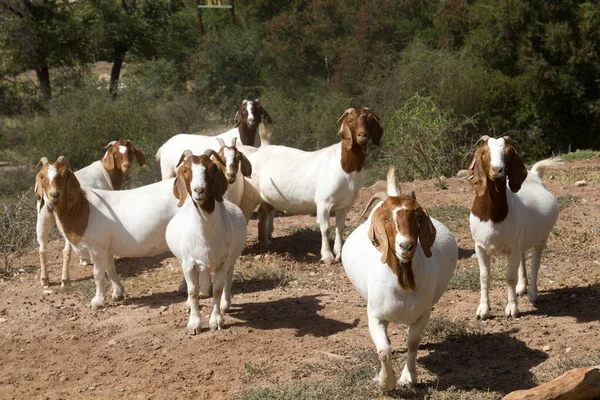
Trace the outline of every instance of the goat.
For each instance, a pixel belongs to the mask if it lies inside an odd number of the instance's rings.
[[[236,138],[234,137],[230,146],[226,146],[224,142],[221,138],[215,138],[221,146],[218,153],[219,157],[213,156],[217,162],[216,164],[221,170],[226,177],[228,184],[226,198],[238,207],[244,194],[245,181],[243,177],[249,177],[252,173],[252,166],[244,154],[239,151],[236,147]],[[200,281],[201,285],[199,294],[200,298],[205,298],[209,297],[211,282],[210,273],[202,271],[200,273]],[[185,279],[184,278],[178,288],[178,292],[183,293],[187,292]]]
[[[429,217],[427,212],[417,203],[414,191],[408,196],[402,196],[395,183],[393,169],[389,169],[387,192],[376,193],[369,202],[363,216],[375,200],[381,200],[372,211],[367,220],[350,234],[342,250],[342,262],[346,273],[360,294],[367,302],[368,326],[381,363],[381,370],[376,379],[382,388],[393,389],[396,384],[392,363],[392,354],[387,329],[389,322],[408,325],[407,348],[407,361],[398,383],[402,385],[414,386],[417,382],[415,361],[422,333],[429,319],[432,308],[443,294],[457,265],[458,249],[455,239],[450,231],[438,221]]]
[[[490,314],[488,287],[491,256],[495,254],[508,254],[508,265],[506,275],[508,289],[507,294],[508,301],[504,311],[506,316],[518,317],[517,295],[527,294],[532,304],[538,298],[537,277],[542,251],[545,247],[550,232],[558,218],[558,203],[553,194],[544,185],[542,179],[546,168],[560,165],[560,159],[546,159],[535,164],[529,173],[508,137],[495,139],[485,136],[480,139],[485,143],[476,151],[469,168],[468,179],[474,188],[475,195],[470,214],[470,226],[480,269],[481,298],[476,313],[477,318],[488,319]],[[527,291],[527,276],[525,264],[525,252],[532,247],[531,283]]]
[[[219,150],[218,143],[214,138],[220,138],[225,141],[230,142],[234,137],[240,140],[243,145],[248,146],[254,146],[256,131],[260,125],[263,116],[267,122],[272,123],[271,118],[261,104],[259,99],[252,101],[244,100],[237,112],[235,117],[237,122],[236,126],[232,129],[216,136],[209,136],[189,134],[179,134],[172,137],[160,147],[156,155],[156,159],[160,161],[161,172],[162,180],[167,179],[175,176],[176,166],[179,159],[184,150],[189,149],[195,154],[201,154],[208,149]],[[268,145],[270,137],[266,132],[266,129],[260,129],[261,145]]]
[[[269,244],[269,214],[273,208],[279,210],[299,214],[316,213],[322,236],[321,260],[327,263],[332,262],[334,258],[331,251],[328,237],[330,212],[334,210],[336,221],[336,234],[334,248],[335,260],[339,262],[342,245],[342,236],[345,225],[346,215],[356,199],[362,182],[362,173],[369,139],[379,146],[383,132],[379,123],[380,119],[367,107],[358,109],[351,108],[345,111],[338,121],[341,125],[338,134],[341,138],[341,142],[317,151],[308,152],[288,147],[273,145],[262,147],[248,157],[253,167],[252,178],[246,180],[244,195],[240,207],[248,220],[258,204],[263,203],[259,211],[259,241]]]
[[[131,257],[149,257],[168,251],[165,235],[167,225],[178,209],[177,203],[169,193],[175,179],[160,182],[130,190],[118,191],[111,191],[81,187],[64,156],[60,156],[56,162],[49,162],[44,157],[41,161],[43,165],[36,176],[36,194],[42,207],[46,206],[55,214],[57,225],[62,234],[79,253],[86,251],[91,257],[97,291],[89,306],[94,310],[103,306],[105,301],[105,272],[112,281],[112,299],[116,301],[123,297],[123,288],[115,269],[114,256]]]
[[[166,230],[166,241],[173,254],[180,260],[186,283],[188,296],[187,306],[191,309],[187,328],[190,334],[200,333],[201,323],[198,304],[200,271],[207,275],[214,271],[213,298],[213,308],[209,322],[211,329],[221,329],[223,324],[221,309],[225,310],[229,309],[231,296],[231,284],[235,262],[242,252],[246,237],[246,220],[240,209],[233,203],[223,199],[227,186],[226,177],[218,166],[210,160],[211,150],[200,156],[195,156],[188,149],[181,155],[181,161],[173,187],[173,193],[179,201],[178,207],[182,207],[169,223]],[[189,194],[190,201],[186,201]]]
[[[128,140],[111,141],[106,147],[107,150],[101,160],[95,162],[75,172],[75,175],[82,186],[99,189],[110,190],[120,190],[132,166],[134,157],[141,168],[147,167],[144,153]],[[51,230],[55,223],[55,216],[48,208],[40,206],[41,199],[38,195],[37,202],[38,213],[36,225],[36,234],[39,247],[39,253],[41,269],[40,280],[43,287],[49,286],[49,279],[47,273],[47,257],[46,248]],[[69,285],[69,269],[71,250],[70,243],[66,241],[63,250],[63,257],[61,286]],[[82,264],[86,265],[89,260],[85,254],[81,254]],[[47,158],[42,158],[43,163],[47,162]],[[33,191],[38,192],[37,188]]]

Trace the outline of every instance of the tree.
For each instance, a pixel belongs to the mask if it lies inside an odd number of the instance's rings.
[[[34,70],[39,83],[40,93],[40,100],[45,101],[51,98],[52,94],[50,78],[50,67],[70,66],[81,63],[86,57],[87,37],[85,33],[79,4],[66,1],[24,0],[0,0],[0,46],[3,58],[2,72],[15,75],[30,70]]]

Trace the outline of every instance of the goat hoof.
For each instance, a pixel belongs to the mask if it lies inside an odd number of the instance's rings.
[[[380,387],[385,390],[392,390],[394,389],[396,385],[395,376],[392,370],[391,375],[384,374],[384,373],[382,369],[379,374],[374,378],[374,381],[377,382]]]
[[[525,296],[527,293],[527,285],[523,284],[518,284],[516,287],[516,294],[519,296]]]
[[[69,287],[70,285],[70,280],[68,279],[64,280],[62,280],[61,283],[61,287],[64,288]]]
[[[330,264],[333,263],[334,259],[334,258],[330,251],[328,254],[323,255],[320,261],[326,264]]]
[[[538,300],[538,294],[537,290],[530,290],[527,295],[528,295],[528,298],[531,304],[535,304]]]
[[[93,298],[91,302],[90,303],[90,307],[92,311],[95,311],[101,308],[103,308],[104,304],[104,300],[103,299]]]
[[[113,294],[111,298],[113,302],[117,302],[123,300],[124,298],[124,294],[122,293],[116,293],[118,294]]]
[[[211,297],[210,293],[200,292],[199,291],[198,297],[199,299],[203,299],[210,298]]]
[[[222,312],[225,312],[229,311],[230,307],[230,301],[228,300],[222,300],[220,304],[220,309],[221,307]]]
[[[481,319],[484,320],[488,319],[490,316],[490,310],[489,306],[480,304],[478,308],[476,313],[476,317]]]
[[[412,388],[415,386],[416,382],[416,373],[414,374],[409,373],[408,371],[404,370],[401,376],[398,380],[398,384],[401,386]]]
[[[200,333],[201,331],[201,321],[199,317],[196,318],[190,317],[187,327],[188,333],[191,335],[195,335]]]
[[[223,318],[221,314],[217,312],[216,316],[214,315],[210,317],[209,324],[212,332],[213,331],[218,330],[222,330],[223,324]]]
[[[519,316],[519,312],[518,308],[516,304],[507,304],[506,308],[505,309],[505,316],[508,317],[518,318]]]
[[[47,278],[40,278],[40,282],[42,287],[45,288],[49,286],[49,278],[45,277]]]

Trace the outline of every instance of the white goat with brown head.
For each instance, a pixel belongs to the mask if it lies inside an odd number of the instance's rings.
[[[144,153],[128,140],[111,141],[106,147],[106,151],[102,159],[91,164],[75,172],[80,185],[91,188],[110,190],[120,190],[122,187],[135,159],[140,167],[147,167]],[[38,212],[36,227],[37,240],[39,245],[39,252],[41,268],[40,280],[43,287],[49,284],[47,273],[47,257],[46,248],[51,230],[55,223],[55,215],[46,207],[42,207],[40,193],[37,188],[42,186],[36,179],[36,192]],[[62,286],[69,284],[69,269],[71,250],[68,240],[63,250]],[[90,261],[85,254],[81,254],[83,265]],[[45,164],[48,159],[42,158],[41,162]]]
[[[367,107],[356,109],[347,109],[337,122],[341,124],[338,133],[341,142],[313,152],[308,152],[288,147],[271,145],[262,147],[248,156],[253,168],[252,178],[247,180],[243,199],[240,206],[248,220],[259,203],[263,205],[259,211],[259,241],[269,244],[270,228],[269,219],[273,209],[298,214],[316,213],[322,236],[321,260],[328,263],[334,260],[328,237],[330,212],[334,210],[336,221],[336,234],[334,248],[335,260],[339,262],[342,245],[342,234],[345,227],[346,215],[356,199],[362,183],[362,174],[369,139],[378,145],[383,134],[379,118]]]
[[[367,302],[367,309],[369,330],[376,347],[382,368],[376,379],[383,388],[393,389],[397,383],[392,366],[392,354],[387,329],[389,323],[402,324],[409,326],[407,342],[407,360],[398,384],[413,386],[417,383],[415,361],[422,333],[429,319],[432,308],[446,289],[457,263],[458,247],[452,234],[441,222],[430,218],[425,210],[417,203],[414,192],[407,196],[399,195],[392,168],[388,174],[388,192],[374,195],[367,205],[364,215],[374,200],[380,200],[371,213],[368,219],[351,233],[342,250],[342,263],[347,274],[359,293]]]
[[[509,137],[495,139],[484,135],[482,146],[478,148],[470,165],[468,180],[473,185],[476,197],[473,202],[470,215],[470,225],[480,269],[481,297],[476,314],[478,318],[485,319],[490,317],[489,294],[489,276],[491,256],[495,254],[505,254],[509,257],[506,276],[508,289],[507,294],[508,301],[504,311],[506,316],[518,317],[517,294],[522,295],[527,294],[531,302],[537,301],[537,276],[542,252],[545,247],[549,234],[557,220],[559,208],[556,198],[543,184],[542,177],[546,168],[560,166],[560,159],[549,159],[538,162],[528,172]],[[526,251],[533,247],[530,286],[527,290],[527,275],[525,265]]]
[[[187,304],[190,309],[188,329],[191,334],[199,333],[201,328],[198,300],[199,296],[199,287],[203,278],[214,272],[213,297],[213,308],[209,322],[211,329],[221,329],[223,322],[222,311],[229,309],[231,296],[231,288],[234,265],[244,247],[246,236],[246,219],[238,206],[223,198],[227,187],[227,181],[225,175],[218,166],[218,160],[215,164],[210,158],[212,150],[200,156],[195,156],[188,150],[182,154],[172,192],[179,201],[178,205],[181,209],[168,224],[166,232],[166,240],[173,254],[180,260],[187,288],[188,297]],[[212,155],[218,159],[218,155]]]
[[[39,207],[46,207],[55,214],[58,227],[62,234],[79,253],[83,251],[89,254],[94,265],[94,278],[96,282],[96,294],[91,303],[92,310],[104,306],[105,296],[105,273],[111,278],[113,290],[113,301],[123,297],[123,287],[116,273],[114,261],[114,255],[126,257],[149,257],[168,251],[165,236],[166,226],[178,209],[177,203],[170,193],[174,180],[163,181],[131,190],[111,191],[81,187],[78,180],[65,158],[61,156],[56,162],[48,162],[47,158],[42,159],[42,166],[36,177],[36,191],[39,201]]]
[[[219,151],[219,143],[214,139],[221,139],[229,143],[234,138],[240,141],[243,146],[237,146],[245,151],[255,145],[255,139],[256,133],[263,119],[271,124],[272,120],[261,104],[259,99],[253,101],[244,100],[238,110],[235,117],[236,121],[236,126],[230,130],[215,136],[209,136],[193,134],[179,134],[172,137],[159,148],[156,157],[160,162],[162,180],[167,179],[175,176],[177,163],[181,154],[188,148],[194,154],[201,154],[208,149]],[[265,146],[269,144],[270,138],[270,134],[264,129],[259,130],[261,139],[261,146]]]

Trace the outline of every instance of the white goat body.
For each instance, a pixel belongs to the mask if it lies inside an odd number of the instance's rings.
[[[517,295],[527,294],[533,304],[538,298],[537,277],[542,253],[551,230],[557,221],[559,210],[556,198],[545,186],[542,180],[544,169],[561,165],[560,159],[549,159],[537,162],[529,172],[526,169],[511,143],[503,138],[495,139],[486,137],[484,145],[476,152],[470,168],[472,174],[469,180],[475,187],[476,195],[470,215],[470,225],[480,268],[481,298],[476,314],[480,318],[485,319],[490,317],[489,294],[489,274],[492,254],[508,254],[507,279],[507,304],[505,308],[505,316],[518,317]],[[526,254],[527,249],[533,249],[530,285],[527,289]]]
[[[244,248],[246,236],[246,220],[239,207],[226,200],[215,205],[215,209],[210,215],[196,207],[191,199],[188,199],[178,213],[173,217],[166,230],[166,240],[172,253],[180,260],[188,292],[205,283],[198,283],[198,279],[210,279],[210,273],[215,273],[213,288],[213,310],[209,322],[211,329],[221,329],[223,324],[220,310],[226,311],[230,308],[231,290],[231,282],[235,262]],[[199,315],[191,313],[188,325],[189,332],[193,334],[200,332],[201,323]],[[193,308],[192,301],[198,302],[198,293],[192,293],[192,300],[188,302],[188,307]],[[217,309],[217,302],[221,303]],[[222,295],[218,294],[222,289]]]
[[[392,356],[387,327],[390,322],[407,325],[409,329],[407,341],[408,348],[407,361],[398,383],[412,386],[416,384],[416,375],[415,360],[422,333],[429,319],[431,310],[445,291],[457,264],[458,248],[452,233],[436,219],[428,219],[434,228],[434,241],[429,249],[431,257],[427,257],[420,238],[416,248],[409,246],[413,253],[411,262],[414,290],[404,286],[397,269],[399,261],[408,262],[402,259],[402,241],[408,237],[398,231],[398,222],[392,222],[395,245],[391,249],[395,262],[395,266],[382,261],[382,255],[386,254],[375,247],[376,243],[380,244],[385,239],[380,236],[375,237],[376,229],[373,223],[374,214],[381,208],[384,202],[380,202],[373,210],[368,219],[350,234],[342,248],[342,261],[346,273],[362,297],[367,301],[367,312],[370,333],[377,349],[382,368],[376,379],[383,388],[392,389],[396,386],[395,375],[392,368]],[[403,207],[392,207],[395,217],[390,217],[391,221],[402,218]],[[396,185],[388,185],[388,189]]]

